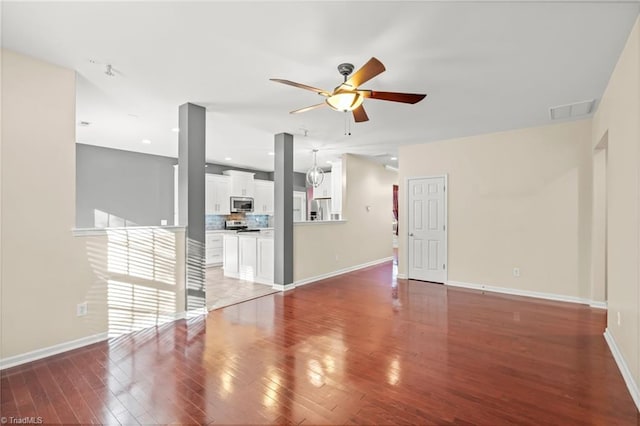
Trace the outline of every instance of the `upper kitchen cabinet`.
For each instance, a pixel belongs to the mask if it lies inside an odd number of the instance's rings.
[[[330,172],[328,173],[324,173],[324,177],[322,183],[317,187],[313,189],[313,199],[326,198],[332,198],[332,186],[331,179],[332,173]]]
[[[254,173],[245,172],[233,170],[227,170],[222,173],[231,178],[231,191],[230,196],[243,197],[254,197]]]
[[[206,189],[205,208],[206,214],[211,214],[226,215],[230,214],[230,202],[232,178],[228,176],[213,174],[206,174]]]
[[[273,215],[274,209],[274,181],[254,180],[254,209],[253,214],[260,215]]]

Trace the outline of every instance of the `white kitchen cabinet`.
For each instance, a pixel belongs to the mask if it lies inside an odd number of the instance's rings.
[[[332,172],[327,172],[329,173],[324,173],[324,177],[321,185],[316,188],[313,188],[313,199],[324,198],[331,198],[332,194],[331,195],[332,185],[331,178]]]
[[[222,173],[231,178],[231,191],[230,196],[245,197],[254,197],[254,173],[245,172],[233,170],[227,170]]]
[[[293,222],[306,221],[306,209],[307,205],[306,196],[306,192],[300,191],[294,191],[293,196]]]
[[[238,276],[239,267],[238,250],[238,235],[227,235],[225,234],[223,238],[223,262],[224,274],[229,276],[236,277]]]
[[[223,234],[210,231],[206,232],[205,248],[205,252],[206,266],[217,266],[223,264]]]
[[[273,283],[274,277],[274,242],[273,238],[259,238],[256,238],[257,259],[256,268],[256,281],[263,281],[269,283]]]
[[[238,260],[239,278],[245,280],[252,281],[256,278],[257,258],[257,248],[256,237],[252,236],[238,236],[238,253],[239,251]]]
[[[342,164],[342,160],[332,162],[331,179],[331,213],[334,214],[341,215],[342,211],[342,187],[343,181]]]
[[[211,214],[226,215],[230,214],[230,207],[231,185],[232,179],[228,176],[213,174],[205,174],[206,184],[206,189],[205,208],[206,214]]]
[[[223,251],[224,255],[224,275],[230,277],[272,286],[274,277],[274,248],[273,233],[268,231],[258,233],[234,234],[225,234],[223,241],[224,247]]]
[[[253,214],[260,215],[273,215],[274,209],[274,181],[254,180],[254,210]]]

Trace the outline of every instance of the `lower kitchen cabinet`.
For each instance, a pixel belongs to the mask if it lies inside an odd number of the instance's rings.
[[[206,236],[205,247],[205,260],[206,266],[217,266],[223,264],[223,235],[218,233],[213,233],[207,232]]]
[[[238,235],[224,235],[223,242],[223,263],[224,275],[235,277],[238,277],[239,266],[238,257]]]
[[[270,283],[273,283],[274,277],[274,242],[273,238],[256,238],[257,263],[256,266],[256,276],[259,280],[263,280]]]
[[[224,235],[224,254],[224,275],[227,276],[244,280],[264,284],[273,284],[274,272],[274,244],[272,235],[260,234],[256,235]]]
[[[248,281],[254,281],[256,274],[257,255],[256,248],[256,238],[251,236],[239,236],[238,241],[239,278]]]

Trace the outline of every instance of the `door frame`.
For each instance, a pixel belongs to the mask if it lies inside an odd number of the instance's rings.
[[[445,279],[443,284],[446,285],[448,281],[449,262],[448,259],[448,234],[449,230],[448,219],[448,194],[449,192],[448,177],[447,173],[441,175],[413,176],[405,178],[405,187],[404,192],[406,199],[404,204],[406,209],[406,225],[407,229],[405,232],[405,249],[406,256],[405,265],[406,275],[407,279],[411,279],[410,276],[409,260],[410,262],[409,249],[410,245],[409,236],[409,230],[408,226],[409,222],[409,208],[410,204],[409,189],[409,182],[412,180],[436,178],[444,178],[444,219],[445,229],[444,242],[445,264],[446,266],[444,275]]]

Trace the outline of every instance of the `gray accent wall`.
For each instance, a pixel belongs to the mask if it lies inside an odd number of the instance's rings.
[[[179,162],[176,158],[140,153],[77,143],[76,148],[76,226],[80,228],[90,228],[96,226],[94,222],[94,211],[98,210],[110,214],[112,220],[122,219],[129,225],[161,225],[161,220],[166,219],[169,225],[173,225],[174,215],[174,166]],[[254,173],[256,179],[274,181],[274,172],[259,171],[212,163],[206,163],[205,173],[221,174],[225,170],[236,170]],[[294,172],[293,183],[295,191],[305,191],[305,173]]]
[[[166,219],[168,224],[173,224],[174,211],[174,166],[178,159],[82,144],[76,144],[76,227],[94,227],[95,209],[109,214],[114,221],[120,218],[129,222],[128,224],[147,225],[161,225],[161,220]]]
[[[273,181],[273,173],[271,172],[259,171],[248,169],[231,166],[222,165],[213,163],[206,163],[206,168],[204,172],[214,174],[223,174],[222,172],[226,170],[234,170],[252,173],[254,173],[254,178],[261,180],[268,180]]]
[[[306,174],[299,172],[293,172],[293,191],[306,191]],[[269,180],[275,181],[274,176],[276,172],[268,172]]]

